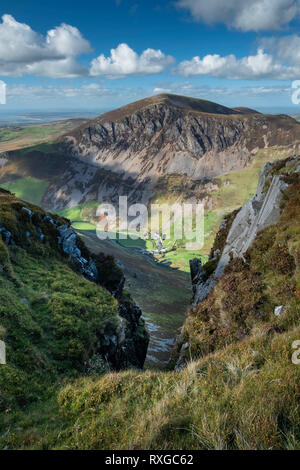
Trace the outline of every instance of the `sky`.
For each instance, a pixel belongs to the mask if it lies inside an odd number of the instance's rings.
[[[227,106],[246,106],[262,110],[287,110],[300,114],[300,104],[291,99],[300,86],[300,0],[89,0],[85,2],[73,0],[53,0],[46,2],[12,0],[1,12],[0,29],[0,78],[6,85],[6,104],[0,104],[0,112],[15,110],[42,110],[46,111],[91,110],[102,112],[157,93],[172,93],[202,98],[217,102]]]

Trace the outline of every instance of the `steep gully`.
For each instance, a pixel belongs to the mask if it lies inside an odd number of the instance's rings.
[[[150,335],[150,339],[145,366],[152,368],[164,368],[168,363],[175,339],[184,323],[186,311],[191,302],[192,292],[189,274],[157,263],[150,258],[132,249],[124,247],[112,240],[98,240],[95,231],[78,231],[89,250],[95,253],[103,252],[108,255],[112,255],[121,263],[126,279],[125,289],[128,289],[142,310]]]

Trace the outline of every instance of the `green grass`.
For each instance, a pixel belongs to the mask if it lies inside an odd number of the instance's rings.
[[[149,449],[153,450],[216,449],[300,449],[299,424],[300,420],[298,400],[300,371],[291,361],[291,343],[299,338],[300,328],[284,334],[250,339],[235,346],[230,347],[200,361],[190,363],[186,369],[179,373],[157,373],[149,371],[143,373],[130,371],[98,377],[84,378],[66,385],[45,404],[37,404],[19,415],[21,426],[8,427],[10,416],[5,417],[7,431],[0,439],[1,446],[7,445],[11,449]]]
[[[0,367],[0,428],[2,428],[3,411],[11,407],[17,412],[18,408],[38,400],[46,399],[49,393],[64,376],[72,377],[87,372],[87,365],[92,357],[100,351],[101,341],[105,334],[110,334],[118,329],[120,322],[118,311],[118,302],[110,293],[120,282],[122,273],[111,258],[100,255],[94,258],[97,267],[101,265],[98,284],[88,281],[78,272],[78,268],[63,254],[58,245],[58,233],[53,226],[44,221],[45,212],[36,206],[25,203],[33,212],[31,219],[22,209],[24,202],[2,190],[0,194],[0,225],[11,231],[13,242],[7,247],[0,236],[0,333],[6,344],[7,354],[7,365]],[[81,243],[80,248],[83,255],[89,258],[90,254],[85,246]],[[40,228],[45,237],[42,242],[39,237],[35,227]],[[64,219],[54,216],[58,224],[66,223]]]
[[[31,177],[26,177],[3,183],[1,183],[1,187],[10,191],[16,195],[16,197],[20,198],[29,202],[33,204],[39,205],[45,192],[49,182]]]
[[[96,226],[96,212],[100,202],[92,201],[90,202],[75,206],[71,208],[65,209],[57,212],[59,215],[68,219],[72,222],[73,227],[79,230],[95,230]]]
[[[18,248],[13,254],[0,245],[0,262],[6,271],[10,261],[13,271],[7,276],[0,272],[0,290],[3,326],[12,325],[9,338],[12,344],[9,354],[14,354],[14,365],[23,364],[22,370],[9,369],[0,383],[0,397],[23,402],[24,408],[9,407],[7,412],[0,415],[0,448],[19,449],[105,449],[185,450],[206,449],[300,450],[300,366],[292,362],[293,342],[300,339],[300,184],[299,175],[290,177],[290,186],[283,196],[281,217],[278,223],[261,232],[246,255],[246,264],[241,260],[232,261],[208,298],[189,312],[181,342],[190,342],[186,352],[187,367],[179,372],[139,371],[135,370],[80,377],[66,377],[50,386],[49,363],[54,360],[45,349],[36,350],[36,344],[52,345],[56,340],[48,323],[49,313],[46,309],[54,303],[55,307],[51,312],[55,327],[61,333],[64,343],[76,334],[82,342],[87,331],[78,323],[82,313],[77,308],[74,318],[69,322],[68,312],[74,297],[83,295],[83,303],[91,301],[88,310],[93,320],[94,295],[86,280],[78,287],[67,266],[52,266],[60,260],[48,259],[43,255],[40,263],[29,253],[22,254]],[[159,299],[163,303],[169,301],[171,277],[164,278],[166,289],[159,292],[151,289],[151,278],[157,271],[149,271],[149,283],[142,281],[144,289],[141,293],[149,303],[151,315],[151,301]],[[43,396],[38,379],[30,382],[27,376],[29,370],[39,372],[49,380],[47,394]],[[177,321],[176,306],[180,301],[179,285],[170,305],[175,315],[173,321]],[[275,305],[284,305],[287,311],[279,317],[274,316]],[[5,212],[3,218],[13,226],[15,219]],[[30,302],[30,308],[18,300],[26,294]],[[20,286],[16,281],[20,278],[25,279]],[[55,352],[61,349],[55,342]]]
[[[95,230],[95,225],[92,224],[88,222],[82,221],[84,222],[78,222],[74,221],[76,222],[72,222],[72,225],[74,229],[79,230],[87,230],[85,231]]]
[[[50,153],[55,151],[53,144],[50,142],[44,142],[46,143],[42,143],[24,148],[19,150],[21,154],[26,154],[31,152],[36,151],[44,153]]]
[[[20,139],[25,137],[31,138],[35,140],[43,139],[52,134],[53,132],[50,126],[40,126],[29,126],[18,128],[0,128],[0,142],[6,142],[17,138]]]

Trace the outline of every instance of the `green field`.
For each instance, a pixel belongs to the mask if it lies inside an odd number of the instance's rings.
[[[1,187],[8,190],[13,193],[19,198],[27,201],[33,204],[40,205],[43,195],[48,185],[48,182],[31,177],[25,177],[27,178],[22,178],[12,181],[5,183],[1,183]]]
[[[65,120],[59,121],[36,125],[10,126],[11,127],[0,127],[0,152],[28,148],[43,142],[52,142],[60,136],[74,129],[83,123],[88,121],[85,119],[69,119]]]
[[[20,149],[20,153],[26,154],[35,151],[37,151],[45,153],[52,153],[50,152],[54,151],[53,146],[51,142],[46,142],[38,144],[37,144],[33,146],[27,147],[23,149]]]
[[[4,128],[0,128],[0,142],[6,142],[17,138],[19,139],[23,137],[30,137],[35,140],[43,139],[52,134],[53,130],[50,126],[36,125],[38,126],[31,126],[11,128],[11,127]]]

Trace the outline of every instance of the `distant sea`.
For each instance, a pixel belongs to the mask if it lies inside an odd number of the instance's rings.
[[[36,124],[40,124],[69,119],[83,118],[92,119],[110,110],[111,109],[85,110],[63,111],[53,111],[49,112],[43,111],[6,111],[0,108],[0,127],[16,126],[20,126]],[[259,108],[258,106],[257,110],[263,113],[276,114],[284,114],[293,115],[300,114],[300,107],[288,108]]]
[[[6,112],[0,111],[0,127],[13,126],[21,126],[35,124],[41,124],[56,121],[79,118],[88,118],[92,119],[102,114],[108,110],[105,109],[100,109],[97,111],[86,111],[82,110],[78,111],[56,112],[45,112],[41,111],[37,112],[24,112],[10,111]]]

